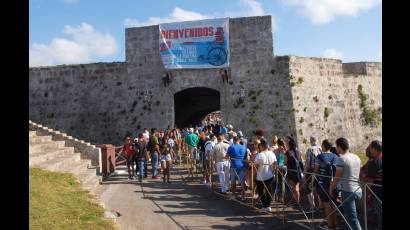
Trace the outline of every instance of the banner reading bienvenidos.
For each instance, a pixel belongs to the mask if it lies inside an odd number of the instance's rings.
[[[212,19],[171,23],[159,24],[160,34],[160,42],[159,47],[162,60],[166,69],[199,68],[221,68],[229,66],[229,18],[224,18],[220,19]]]

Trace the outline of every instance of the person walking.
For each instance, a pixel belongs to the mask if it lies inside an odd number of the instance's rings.
[[[287,135],[286,140],[288,145],[288,149],[286,153],[285,163],[287,167],[288,171],[287,176],[288,181],[292,190],[293,196],[292,196],[298,207],[300,206],[300,189],[299,187],[300,183],[303,179],[303,165],[301,157],[301,153],[297,150],[296,142],[295,141],[292,137],[288,136]]]
[[[314,172],[320,175],[318,178],[317,188],[316,190],[323,205],[327,223],[327,228],[331,229],[335,229],[337,224],[336,220],[336,216],[335,209],[331,202],[332,200],[336,201],[335,192],[330,193],[330,185],[332,178],[335,174],[336,166],[340,164],[338,158],[336,154],[329,152],[332,145],[328,140],[323,140],[321,147],[322,151],[316,158]],[[335,194],[332,196],[331,194]],[[324,226],[324,224],[321,225]]]
[[[265,139],[261,139],[258,146],[259,152],[255,159],[255,164],[257,168],[256,178],[257,192],[261,199],[262,205],[261,212],[271,212],[270,204],[272,200],[273,194],[273,186],[275,185],[274,176],[274,170],[276,166],[276,157],[274,153],[268,149],[268,145]]]
[[[210,135],[209,139],[205,142],[204,147],[203,169],[203,183],[205,184],[209,184],[211,183],[210,178],[211,168],[210,159],[210,155],[214,147],[217,142],[217,140],[214,134],[210,134]]]
[[[312,175],[311,175],[314,171],[315,167],[315,163],[317,156],[322,152],[321,148],[317,144],[317,138],[313,136],[310,137],[310,142],[311,146],[307,149],[305,157],[306,161],[305,162],[305,172],[306,178],[305,176],[304,190],[308,199],[310,207],[310,211],[312,212],[317,209],[319,208],[318,197],[315,186],[313,185],[315,184],[313,180],[312,179]]]
[[[230,165],[228,159],[226,156],[228,148],[229,148],[229,144],[225,143],[224,140],[224,135],[220,133],[217,137],[218,142],[214,147],[211,152],[212,161],[215,162],[218,175],[221,186],[221,193],[226,195],[229,187],[229,183],[230,173],[229,175]]]
[[[146,141],[143,134],[141,132],[138,137],[138,141],[135,145],[135,152],[136,152],[135,156],[136,162],[138,166],[139,172],[139,181],[142,182],[143,180],[145,170],[145,166],[144,163],[147,159],[148,157],[146,145]]]
[[[151,132],[152,134],[149,140],[149,147],[151,154],[152,175],[152,179],[160,179],[160,178],[157,174],[158,163],[158,159],[160,152],[160,148],[158,139],[159,135],[158,131],[154,128],[152,128]]]
[[[274,151],[277,161],[278,170],[277,173],[277,183],[275,195],[277,201],[279,201],[283,203],[284,201],[285,188],[283,180],[285,179],[284,176],[286,173],[286,166],[285,161],[287,149],[286,148],[284,140],[280,137],[277,142],[278,148]]]
[[[368,148],[370,153],[368,162],[367,163],[367,168],[366,172],[363,176],[363,181],[375,184],[369,187],[374,193],[378,197],[371,196],[371,203],[373,206],[374,211],[377,217],[377,230],[382,230],[382,199],[383,201],[382,194],[382,187],[376,185],[382,185],[382,143],[376,140],[371,142]]]
[[[242,145],[240,143],[240,138],[234,135],[233,140],[233,144],[228,148],[227,152],[227,156],[231,157],[230,158],[230,166],[231,188],[232,194],[234,197],[236,190],[236,182],[238,179],[241,186],[241,190],[242,200],[244,200],[245,190],[245,173],[244,175],[245,168],[244,159],[246,155],[246,148]]]
[[[132,137],[127,135],[124,139],[124,143],[122,151],[124,154],[126,158],[126,163],[128,171],[128,180],[134,179],[133,178],[135,173],[134,172],[134,155],[135,153],[132,142]]]
[[[171,183],[170,180],[170,171],[172,159],[171,156],[171,147],[168,143],[168,135],[165,135],[163,141],[163,143],[161,151],[161,166],[163,174],[163,182]]]
[[[199,156],[197,147],[199,140],[199,136],[194,133],[194,129],[192,128],[189,129],[189,134],[186,136],[185,141],[188,147],[188,158],[192,160],[190,166],[190,173],[193,177],[193,171],[195,171],[197,162],[199,160]]]
[[[361,161],[359,157],[355,154],[349,153],[349,144],[347,138],[338,138],[336,141],[336,149],[340,156],[341,161],[336,168],[336,173],[330,187],[330,192],[333,196],[338,182],[340,181],[341,186],[341,190],[343,202],[343,209],[344,215],[350,227],[354,230],[361,230],[361,226],[358,217],[356,208],[356,204],[362,197],[362,191],[360,186],[358,182],[359,178]]]

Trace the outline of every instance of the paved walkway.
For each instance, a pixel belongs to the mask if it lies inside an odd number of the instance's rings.
[[[110,184],[103,185],[107,189],[101,194],[101,198],[107,210],[115,210],[121,214],[117,221],[123,229],[164,229],[169,230],[180,229],[279,229],[281,226],[280,220],[272,216],[259,213],[247,207],[213,193],[209,188],[195,182],[189,183],[184,182],[183,177],[185,172],[182,168],[172,170],[173,175],[171,180],[172,184],[163,183],[162,180],[147,180],[142,185],[138,182],[128,182],[125,176],[119,176]],[[307,229],[295,224],[289,224],[287,229]]]

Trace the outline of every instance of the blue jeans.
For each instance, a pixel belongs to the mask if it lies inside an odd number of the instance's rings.
[[[236,183],[237,178],[239,180],[241,184],[245,181],[245,177],[244,170],[243,168],[230,168],[230,177],[231,183]]]
[[[342,195],[343,203],[342,208],[343,206],[344,215],[347,221],[352,228],[354,230],[361,230],[361,226],[357,215],[356,207],[356,203],[360,200],[362,196],[362,192],[350,192],[342,191]],[[349,229],[348,226],[347,229]]]
[[[378,222],[377,226],[378,226],[377,230],[382,230],[382,205],[376,198],[372,198],[374,199],[373,202],[373,206],[375,213],[377,217]]]
[[[144,173],[143,175],[144,171],[144,160],[138,160],[137,163],[139,171],[139,179],[142,180]]]
[[[148,162],[146,158],[143,162],[144,168],[144,176],[147,176],[148,175],[147,170],[148,172]]]
[[[158,152],[154,151],[152,154],[151,160],[152,168],[152,176],[157,176],[158,160]]]

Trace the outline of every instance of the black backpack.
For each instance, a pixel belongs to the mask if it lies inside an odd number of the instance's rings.
[[[153,137],[151,136],[148,141],[147,146],[146,145],[147,150],[152,152],[154,147],[152,143],[153,141]]]
[[[325,166],[324,170],[322,167],[320,170],[320,174],[323,175],[330,176],[334,177],[336,172],[336,167],[335,162],[337,158],[337,157],[334,153],[330,153],[332,157],[330,161],[326,160],[323,158],[323,154],[319,154],[317,157],[320,161],[324,162],[326,166]],[[330,180],[330,178],[324,177],[319,177],[319,181]]]
[[[288,154],[290,155],[290,159],[293,163],[294,166],[295,164],[295,168],[297,171],[297,176],[299,181],[302,181],[303,179],[304,166],[302,161],[298,160],[298,157],[296,156],[298,153],[300,157],[300,152],[296,151],[298,150],[293,150],[293,153],[295,154]]]

